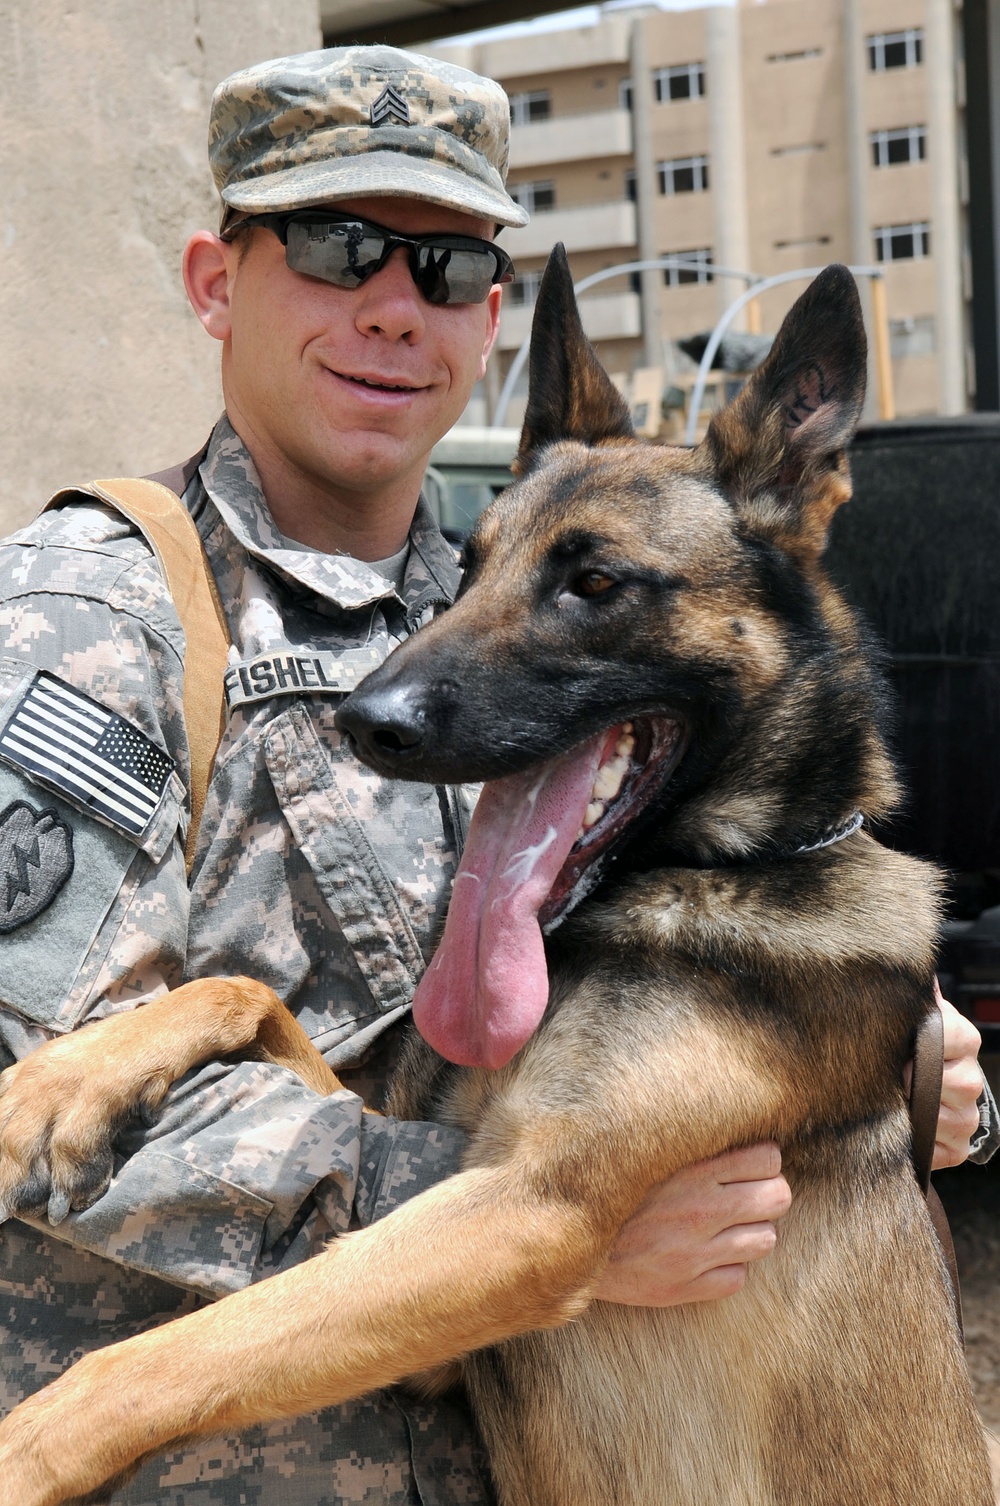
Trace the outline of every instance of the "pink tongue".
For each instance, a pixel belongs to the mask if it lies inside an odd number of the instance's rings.
[[[609,736],[604,732],[572,752],[524,774],[487,782],[476,808],[455,883],[442,940],[415,994],[412,1014],[420,1032],[439,1054],[461,1066],[503,1067],[537,1029],[548,1002],[548,977],[538,913],[576,840]]]

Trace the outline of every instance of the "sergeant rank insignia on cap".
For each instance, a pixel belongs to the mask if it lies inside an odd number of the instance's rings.
[[[137,835],[142,832],[155,812],[174,764],[173,760],[130,723],[56,677],[41,670],[35,676],[0,735],[0,756],[121,830]]]
[[[394,121],[400,124],[410,124],[410,117],[408,103],[398,90],[392,85],[387,85],[371,106],[370,121],[372,126],[379,126],[389,121]]]

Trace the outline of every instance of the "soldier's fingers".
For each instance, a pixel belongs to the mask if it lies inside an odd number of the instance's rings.
[[[937,1000],[942,1017],[944,1041],[945,1062],[963,1057],[976,1058],[981,1047],[981,1035],[973,1023],[938,993]]]
[[[729,1227],[720,1233],[707,1247],[705,1270],[727,1267],[734,1264],[745,1264],[765,1258],[774,1251],[777,1241],[777,1229],[773,1222],[755,1222]]]
[[[791,1188],[781,1175],[753,1181],[728,1183],[722,1186],[713,1202],[712,1216],[718,1231],[746,1225],[769,1223],[781,1219],[789,1210],[792,1200]]]
[[[941,1103],[943,1107],[959,1112],[975,1106],[983,1089],[983,1073],[975,1058],[964,1057],[958,1060],[946,1063],[942,1081]]]
[[[725,1152],[711,1160],[699,1164],[709,1169],[720,1184],[751,1181],[777,1177],[781,1168],[781,1152],[777,1143],[769,1141]]]
[[[943,1109],[938,1123],[932,1169],[940,1169],[961,1164],[968,1158],[971,1138],[979,1128],[979,1115],[978,1110],[974,1106],[972,1110],[955,1111]]]
[[[745,1264],[737,1263],[711,1269],[694,1278],[679,1296],[675,1305],[721,1300],[734,1295],[742,1289],[746,1282],[747,1268]]]

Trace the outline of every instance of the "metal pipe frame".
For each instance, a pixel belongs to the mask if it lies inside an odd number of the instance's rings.
[[[691,447],[695,446],[698,419],[712,363],[724,336],[732,321],[751,299],[772,288],[792,281],[810,279],[819,275],[825,268],[813,267],[793,270],[766,278],[756,283],[733,301],[717,323],[703,354],[690,398],[685,435],[685,444]],[[883,279],[884,268],[876,266],[855,265],[847,268],[853,275],[874,279]]]
[[[636,271],[706,269],[704,264],[684,254],[651,259],[634,261],[603,269],[584,278],[575,284],[574,291],[578,295],[589,288],[606,280]],[[500,390],[491,427],[500,428],[505,426],[506,412],[530,350],[530,333],[518,350]],[[747,283],[751,294],[765,285],[754,272],[713,266],[708,269],[712,276],[726,276],[740,279]]]

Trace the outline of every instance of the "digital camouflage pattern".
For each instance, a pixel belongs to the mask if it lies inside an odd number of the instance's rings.
[[[9,1221],[0,1229],[0,1413],[53,1378],[83,1353],[167,1320],[318,1252],[331,1237],[371,1222],[459,1167],[464,1140],[454,1129],[362,1115],[363,1100],[378,1108],[413,992],[442,917],[471,798],[469,792],[387,783],[359,768],[332,725],[342,691],[332,686],[257,697],[234,707],[219,749],[188,889],[183,855],[188,757],[182,713],[183,634],[147,545],[119,515],[82,500],[46,514],[0,546],[0,730],[34,671],[44,668],[124,717],[174,759],[176,767],[145,830],[132,835],[0,758],[0,813],[19,802],[55,813],[73,832],[76,865],[44,911],[3,936],[0,958],[0,1067],[22,1056],[53,1034],[137,1004],[191,977],[248,972],[275,987],[348,1086],[330,1099],[314,1095],[293,1075],[268,1063],[210,1064],[178,1082],[152,1124],[133,1127],[121,1141],[112,1188],[93,1207],[57,1223]],[[454,554],[420,505],[400,592],[365,563],[289,547],[271,522],[250,457],[224,418],[186,495],[217,578],[232,637],[231,666],[328,656],[328,662],[377,661],[454,594],[459,579]],[[178,1502],[303,1506],[340,1502],[479,1506],[490,1499],[475,1437],[460,1401],[425,1403],[397,1390],[153,1462],[115,1501],[117,1506],[172,1506]]]
[[[388,195],[422,199],[513,227],[527,224],[528,215],[505,191],[509,133],[509,104],[498,83],[437,59],[388,47],[355,46],[323,50],[259,64],[228,77],[216,89],[211,108],[209,154],[215,181],[224,203],[223,229],[236,211],[247,213],[287,210],[355,196]]]

